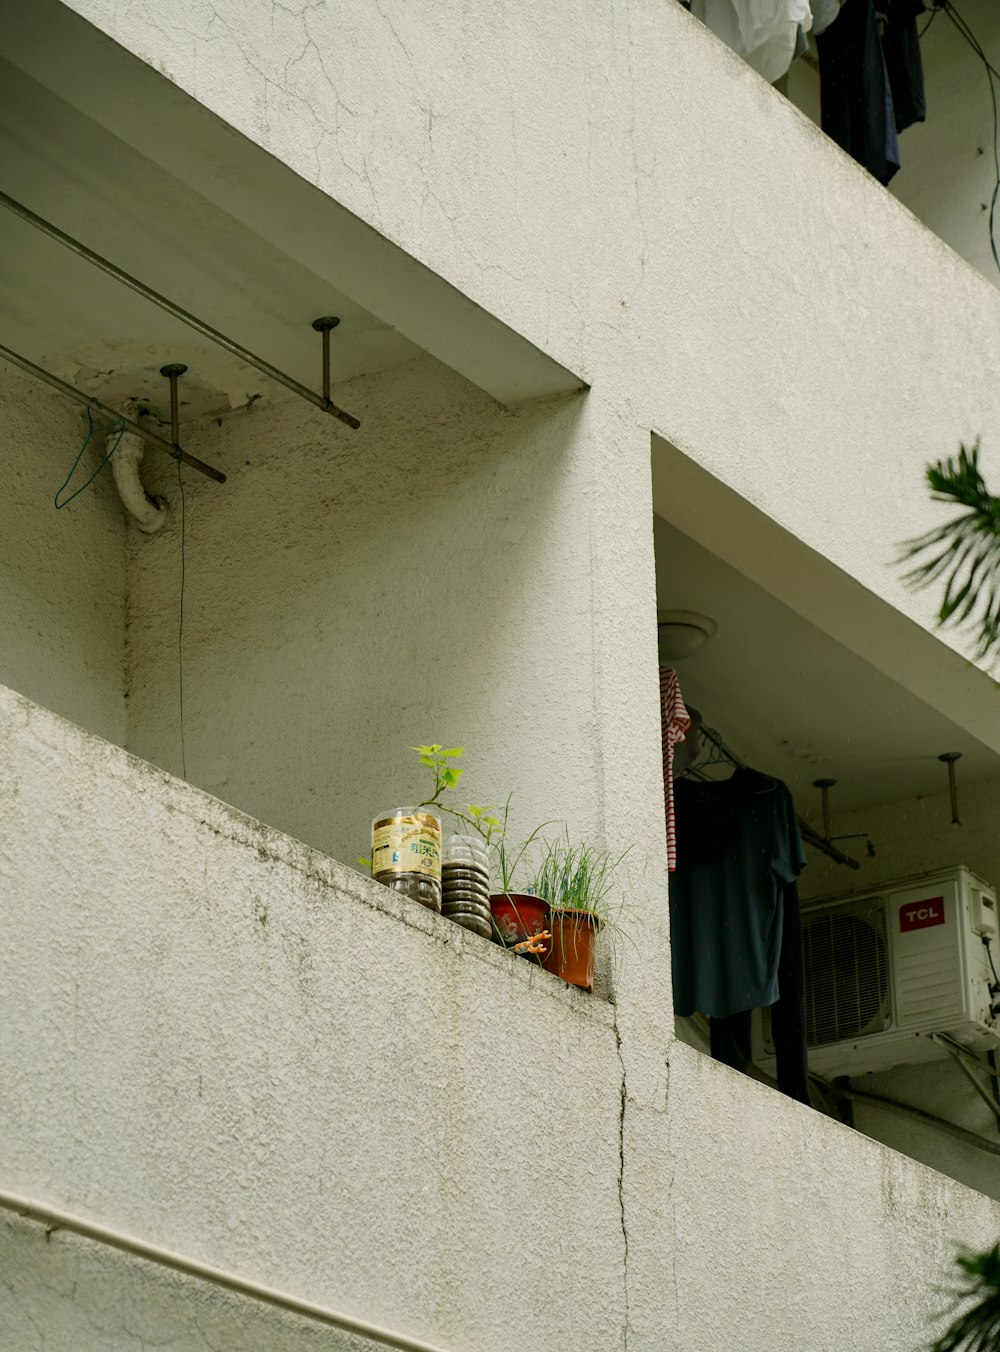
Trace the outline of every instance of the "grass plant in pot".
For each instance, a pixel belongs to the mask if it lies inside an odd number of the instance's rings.
[[[543,967],[565,981],[589,992],[593,990],[597,943],[604,932],[619,932],[623,903],[617,892],[617,875],[629,851],[616,856],[610,850],[584,844],[572,845],[567,833],[554,840],[544,842],[544,852],[531,883],[533,892],[551,904],[551,949],[543,961]]]

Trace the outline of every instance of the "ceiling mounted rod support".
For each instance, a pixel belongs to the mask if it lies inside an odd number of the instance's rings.
[[[171,363],[160,368],[160,374],[169,379],[171,432],[171,440],[175,449],[175,458],[179,458],[180,451],[179,442],[179,417],[178,380],[189,368],[183,363]]]
[[[331,406],[330,340],[330,332],[341,323],[338,316],[325,316],[313,321],[312,328],[322,334],[322,394],[325,407]]]
[[[267,376],[354,429],[360,428],[360,421],[266,361],[112,263],[0,190],[0,204],[42,232],[170,314],[240,359],[253,366]]]
[[[124,427],[165,452],[218,483],[226,483],[226,475],[171,443],[156,433],[118,411],[107,406],[0,343],[0,356],[19,368],[77,402],[116,420],[120,420]]]
[[[838,782],[834,779],[825,778],[813,781],[813,786],[821,790],[823,825],[824,838],[829,842],[832,838],[832,832],[829,791]]]
[[[937,758],[947,764],[951,810],[951,820],[953,825],[960,825],[955,764],[962,754],[958,752],[943,753]]]

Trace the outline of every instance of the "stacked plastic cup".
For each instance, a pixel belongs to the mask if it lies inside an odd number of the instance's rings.
[[[441,914],[487,939],[492,938],[492,926],[489,900],[490,892],[488,855],[485,842],[479,836],[452,834],[445,838],[443,849]]]

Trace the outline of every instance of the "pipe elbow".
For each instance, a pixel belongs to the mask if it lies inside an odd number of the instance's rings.
[[[126,509],[136,521],[141,531],[151,534],[160,530],[166,522],[169,512],[166,501],[147,494],[142,483],[139,470],[144,451],[144,441],[138,434],[126,432],[121,435],[116,449],[111,457],[111,465],[115,482],[121,499]],[[108,439],[109,452],[118,434],[114,432]]]

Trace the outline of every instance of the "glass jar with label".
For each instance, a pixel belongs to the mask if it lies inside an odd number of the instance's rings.
[[[442,825],[440,814],[435,809],[421,806],[395,808],[379,814],[372,820],[372,875],[374,879],[439,913],[441,909]]]

